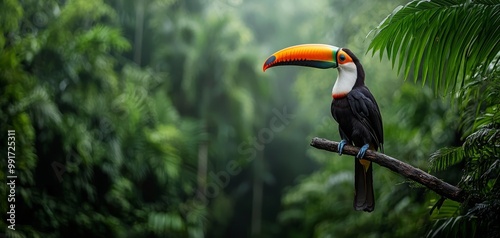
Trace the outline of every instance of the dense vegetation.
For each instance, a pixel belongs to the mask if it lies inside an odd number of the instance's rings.
[[[139,1],[117,0],[5,0],[0,2],[0,149],[2,156],[7,156],[8,130],[15,130],[15,218],[15,230],[8,229],[8,164],[5,158],[0,164],[2,200],[0,207],[5,214],[1,229],[9,237],[399,237],[493,237],[499,234],[500,117],[499,28],[500,2],[492,0],[470,1],[466,0],[413,2],[320,0],[314,2],[219,0],[153,0]],[[378,166],[374,166],[375,212],[353,212],[353,164],[351,158],[308,147],[311,138],[317,136],[339,141],[337,128],[330,114],[330,94],[336,71],[285,67],[262,73],[261,68],[264,59],[277,49],[299,43],[325,43],[351,49],[363,63],[367,76],[366,83],[377,99],[382,113],[387,154],[430,172],[442,179],[463,189],[468,195],[463,204],[446,200],[417,184]]]

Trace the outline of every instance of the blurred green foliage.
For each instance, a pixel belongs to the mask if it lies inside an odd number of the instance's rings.
[[[220,0],[70,0],[66,1],[4,0],[0,4],[0,143],[7,145],[7,130],[16,130],[16,231],[8,229],[6,219],[0,228],[9,237],[404,237],[460,234],[452,224],[460,224],[468,235],[492,224],[481,223],[480,219],[492,218],[498,191],[498,72],[496,65],[466,76],[470,81],[453,94],[437,93],[432,80],[421,79],[418,71],[403,68],[407,77],[414,76],[419,84],[404,81],[393,67],[397,49],[379,58],[366,53],[373,39],[368,32],[390,23],[378,24],[403,1],[361,1],[321,0],[313,2]],[[336,71],[285,67],[261,73],[263,59],[278,49],[301,43],[325,43],[351,49],[360,58],[367,75],[366,83],[377,99],[383,116],[386,153],[423,169],[430,169],[439,177],[483,198],[482,202],[463,205],[447,201],[429,216],[430,209],[440,198],[432,192],[381,167],[374,166],[376,210],[370,214],[353,211],[353,159],[314,149],[307,145],[315,135],[339,141],[336,125],[330,114],[331,93]],[[7,161],[0,163],[0,191],[6,191]],[[499,6],[495,1],[481,1],[484,6]],[[7,212],[9,203],[2,198],[1,209]],[[1,146],[0,154],[7,155],[6,147]],[[459,85],[443,81],[438,85]],[[498,41],[487,44],[498,46]]]

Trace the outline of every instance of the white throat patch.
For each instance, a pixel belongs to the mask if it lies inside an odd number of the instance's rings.
[[[332,92],[332,96],[339,95],[344,95],[344,96],[351,91],[355,84],[357,79],[357,72],[356,65],[352,62],[344,64],[340,65],[339,64],[338,71],[339,71],[337,79],[333,87]]]

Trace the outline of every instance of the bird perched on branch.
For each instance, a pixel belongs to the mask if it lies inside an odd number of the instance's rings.
[[[355,159],[355,188],[354,209],[369,212],[374,210],[375,203],[373,187],[372,162],[363,159],[367,150],[383,150],[383,129],[381,115],[377,102],[365,84],[365,73],[359,59],[348,49],[322,44],[304,44],[289,47],[272,54],[264,63],[263,70],[276,66],[289,65],[305,66],[324,69],[333,68],[338,68],[338,75],[332,90],[332,96],[331,113],[333,117],[339,124],[339,132],[342,140],[339,144],[339,154],[342,154],[343,147],[347,144],[361,147]]]

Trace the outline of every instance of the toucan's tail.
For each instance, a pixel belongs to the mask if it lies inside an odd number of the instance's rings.
[[[375,202],[374,197],[373,186],[372,163],[369,161],[355,158],[355,187],[354,208],[355,210],[362,211],[370,212],[374,210]]]

